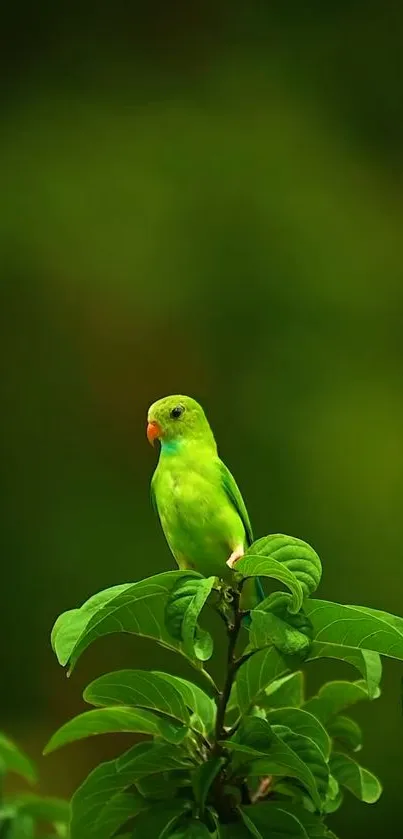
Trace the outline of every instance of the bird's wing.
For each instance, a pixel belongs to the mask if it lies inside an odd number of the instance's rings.
[[[150,489],[150,493],[151,503],[155,513],[158,515],[158,510],[156,498],[155,476],[155,472],[154,474],[151,481]]]
[[[247,539],[248,547],[253,543],[253,534],[250,521],[243,498],[234,478],[229,470],[219,458],[218,461],[222,485],[229,499],[237,511],[243,523]]]

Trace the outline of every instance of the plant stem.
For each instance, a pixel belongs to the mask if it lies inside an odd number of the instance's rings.
[[[223,751],[219,741],[226,738],[226,734],[224,726],[226,708],[230,695],[235,675],[239,665],[235,658],[235,651],[242,620],[242,613],[239,608],[239,601],[240,595],[238,591],[234,591],[233,608],[233,623],[227,625],[228,644],[227,661],[227,671],[223,689],[216,701],[217,701],[217,711],[213,752],[217,755]]]
[[[224,610],[221,614],[226,625],[228,642],[226,675],[223,688],[216,699],[217,710],[215,730],[211,754],[216,757],[220,757],[225,754],[225,749],[221,741],[227,739],[228,733],[225,729],[225,714],[235,676],[241,660],[235,658],[235,651],[243,616],[242,612],[239,607],[240,595],[240,590],[233,590],[232,609],[232,615],[225,614]],[[233,795],[225,790],[226,776],[225,765],[213,781],[213,790],[216,809],[225,824],[234,821],[237,803]],[[245,783],[241,792],[244,803],[250,803],[247,787]]]
[[[241,798],[243,805],[247,805],[251,804],[251,798],[248,786],[246,782],[247,781],[243,781],[241,787]]]

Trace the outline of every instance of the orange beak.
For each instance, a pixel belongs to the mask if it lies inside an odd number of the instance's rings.
[[[148,423],[147,428],[147,438],[150,444],[154,447],[155,439],[159,438],[161,433],[161,429],[157,422],[153,421]]]

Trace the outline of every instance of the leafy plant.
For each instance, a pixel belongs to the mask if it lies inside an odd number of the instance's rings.
[[[87,686],[83,698],[94,707],[69,722],[53,735],[44,752],[50,752],[65,744],[97,734],[122,731],[149,736],[112,761],[100,764],[92,771],[72,797],[70,839],[105,839],[117,835],[132,839],[147,836],[157,839],[248,839],[297,837],[304,839],[334,837],[325,819],[341,806],[345,789],[366,803],[374,803],[382,792],[378,779],[355,759],[362,744],[361,728],[346,713],[355,702],[375,700],[380,694],[381,654],[403,660],[403,619],[377,610],[311,599],[321,579],[321,563],[315,551],[302,540],[282,535],[272,535],[256,541],[237,564],[232,587],[190,571],[171,571],[131,584],[116,586],[91,597],[84,605],[60,616],[53,629],[52,643],[60,664],[72,671],[81,654],[95,640],[109,633],[126,632],[147,637],[187,658],[195,671],[195,683],[165,672],[126,670],[105,674]],[[355,668],[359,677],[356,681],[335,681],[324,685],[316,696],[305,697],[303,663],[325,657],[340,659]],[[205,666],[214,651],[211,635],[199,624],[203,608],[214,608],[220,613],[227,640],[227,665],[222,685],[217,687]],[[240,596],[246,579],[256,576],[281,583],[287,590],[273,591],[249,613],[241,611]]]
[[[67,823],[69,819],[69,806],[67,802],[54,797],[44,797],[31,793],[21,793],[11,796],[3,796],[3,783],[0,798],[0,839],[33,839],[37,837],[46,837],[50,839],[58,837],[67,837]],[[18,775],[30,784],[35,784],[37,780],[36,770],[32,762],[11,740],[0,732],[0,778],[2,783],[8,773],[14,773]]]

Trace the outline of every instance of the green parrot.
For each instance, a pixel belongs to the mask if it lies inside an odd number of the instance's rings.
[[[149,408],[147,434],[148,440],[153,446],[156,438],[161,444],[159,460],[151,482],[151,496],[169,546],[180,569],[193,569],[205,576],[216,576],[230,583],[234,565],[253,541],[253,536],[249,517],[239,489],[232,475],[218,455],[215,439],[202,407],[189,396],[173,395],[158,400]],[[265,597],[260,581],[256,578],[247,581],[243,589],[242,608],[249,609]]]

